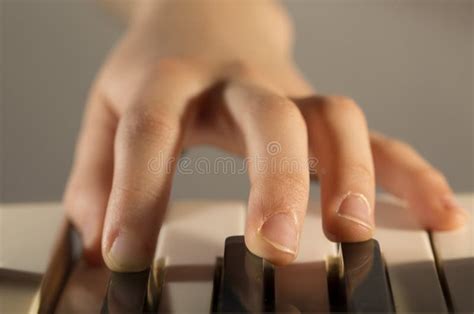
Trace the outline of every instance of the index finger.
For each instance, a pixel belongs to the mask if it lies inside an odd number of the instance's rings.
[[[126,113],[119,123],[115,143],[114,173],[112,187],[106,213],[102,243],[102,251],[107,266],[114,271],[140,271],[149,267],[153,259],[157,239],[168,201],[176,162],[181,150],[187,101],[199,91],[199,83],[186,66],[179,64],[168,64],[159,69],[158,77],[141,96],[139,101]]]

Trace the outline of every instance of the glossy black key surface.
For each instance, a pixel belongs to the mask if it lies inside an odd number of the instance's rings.
[[[274,279],[273,266],[253,254],[246,248],[243,235],[226,238],[224,256],[221,270],[216,273],[216,281],[214,287],[214,301],[212,311],[220,313],[225,312],[254,313],[271,312],[275,310],[274,285]]]
[[[362,313],[374,312],[381,313],[394,312],[392,300],[384,265],[379,246],[377,241],[372,239],[368,241],[356,243],[341,243],[343,263],[343,269],[347,312]]]
[[[79,259],[82,253],[82,248],[79,235],[71,223],[64,221],[61,227],[60,235],[53,249],[52,258],[42,279],[39,296],[39,300],[38,313],[53,313],[60,299],[61,294],[70,274],[71,270]]]
[[[149,269],[141,272],[125,273],[112,272],[107,291],[103,304],[102,313],[143,313],[146,309],[146,300],[148,288],[149,273],[150,273]]]

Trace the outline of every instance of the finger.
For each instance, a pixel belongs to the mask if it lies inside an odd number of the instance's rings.
[[[415,151],[408,145],[404,143],[373,132],[371,135],[371,145],[373,153],[376,173],[377,182],[385,189],[395,195],[407,201],[411,209],[413,209],[421,223],[429,229],[438,230],[451,229],[463,225],[466,221],[468,214],[456,201],[453,193],[446,179],[439,171],[434,168]]]
[[[298,244],[304,217],[307,206],[309,190],[309,175],[307,163],[307,136],[305,123],[296,105],[289,100],[272,92],[265,88],[249,83],[236,81],[230,84],[225,93],[225,100],[234,119],[241,131],[245,142],[251,188],[249,197],[245,236],[247,246],[254,253],[276,264],[287,264],[295,258],[298,250]]]
[[[306,120],[308,127],[310,147],[319,161],[318,167],[321,184],[321,195],[324,231],[330,240],[344,242],[363,241],[372,237],[374,226],[374,217],[373,213],[375,188],[373,164],[370,148],[368,131],[364,115],[359,107],[351,100],[344,97],[313,97],[300,102],[300,107]]]
[[[88,262],[95,264],[102,263],[101,246],[101,241],[103,222],[112,179],[113,157],[113,141],[116,128],[117,120],[104,97],[98,91],[93,91],[87,105],[77,145],[72,171],[65,191],[64,204],[68,215],[80,234],[83,242],[84,254]]]
[[[105,220],[102,250],[107,267],[115,271],[139,271],[148,268],[153,258],[157,237],[168,201],[172,178],[182,142],[185,105],[196,93],[198,81],[188,70],[187,66],[180,63],[167,61],[159,66],[156,77],[141,94],[139,101],[126,112],[119,123],[115,143],[115,158],[113,182]]]

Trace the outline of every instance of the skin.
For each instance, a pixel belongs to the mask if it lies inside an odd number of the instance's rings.
[[[351,242],[367,240],[373,236],[375,183],[406,201],[424,227],[434,230],[452,229],[463,225],[467,218],[466,211],[459,207],[444,176],[406,144],[369,130],[362,110],[350,97],[318,94],[299,72],[292,56],[292,25],[284,9],[274,1],[175,1],[162,0],[113,3],[122,12],[128,12],[128,29],[106,60],[91,88],[78,141],[74,162],[64,199],[68,215],[81,233],[87,259],[94,264],[104,262],[114,271],[140,271],[150,264],[169,197],[175,164],[171,161],[171,171],[150,171],[150,160],[176,160],[183,149],[203,144],[212,145],[252,160],[259,158],[280,165],[286,160],[296,161],[297,170],[281,167],[275,171],[262,171],[254,161],[249,163],[250,192],[245,237],[248,248],[254,253],[280,265],[289,264],[297,255],[299,238],[307,206],[310,179],[319,178],[321,186],[324,231],[330,240]],[[269,148],[271,143],[278,143],[277,152]],[[317,165],[308,162],[317,158]]]

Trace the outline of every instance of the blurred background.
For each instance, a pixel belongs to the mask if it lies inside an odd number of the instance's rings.
[[[306,76],[320,92],[349,95],[359,103],[366,113],[371,127],[409,142],[446,175],[456,191],[474,191],[473,77],[474,67],[474,1],[470,0],[405,0],[284,0],[293,19],[296,29],[296,59]],[[123,32],[124,27],[93,0],[0,0],[0,106],[0,202],[60,200],[71,164],[76,137],[88,88],[107,53]],[[246,175],[214,174],[177,175],[173,190],[174,198],[244,199],[249,191]],[[224,156],[222,152],[209,148],[200,148],[186,153],[191,158]]]

